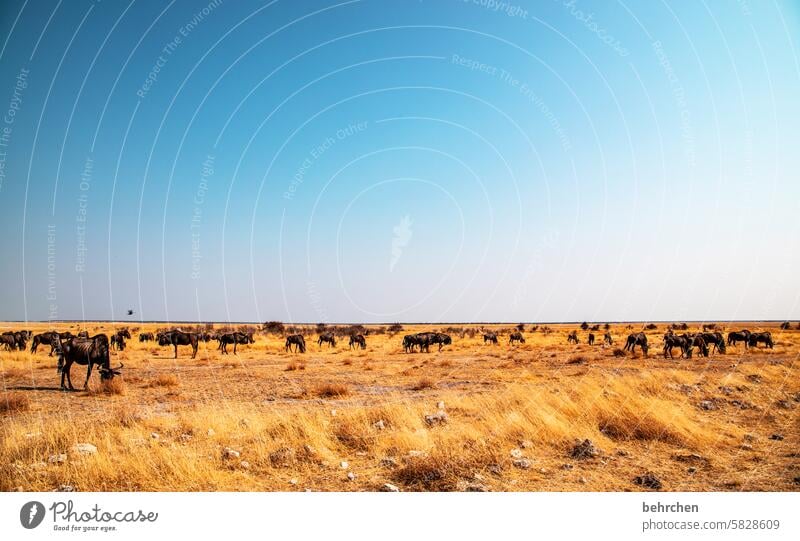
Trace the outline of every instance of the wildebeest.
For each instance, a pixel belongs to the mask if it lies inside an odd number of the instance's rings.
[[[604,335],[604,344],[608,345],[612,345],[613,343],[613,339],[611,334],[607,332]]]
[[[694,347],[698,348],[702,356],[707,357],[709,356],[709,350],[707,345],[701,333],[693,335],[689,335],[689,344],[686,350],[686,357],[691,359],[692,355],[692,351]]]
[[[416,346],[420,345],[420,350],[423,348],[417,335],[405,335],[403,339],[403,346],[405,353],[410,353],[414,352]]]
[[[490,343],[497,344],[498,342],[498,338],[496,333],[492,332],[487,332],[483,334],[484,345],[487,342],[492,342]]]
[[[664,358],[673,358],[672,350],[676,347],[680,348],[681,352],[681,356],[686,356],[691,340],[686,334],[680,335],[676,335],[670,331],[664,335],[664,346],[663,350]]]
[[[427,333],[430,335],[429,344],[438,344],[438,350],[441,351],[443,346],[452,344],[452,339],[448,334],[436,332],[431,333]]]
[[[366,342],[365,338],[363,334],[351,334],[349,338],[349,346],[351,349],[360,347],[362,349],[366,349]]]
[[[11,332],[4,332],[0,337],[0,343],[8,350],[13,350],[17,349],[17,340],[15,335]]]
[[[219,343],[219,348],[223,354],[227,354],[227,344],[233,344],[234,346],[233,353],[236,354],[237,346],[239,344],[250,344],[255,343],[252,333],[233,332],[223,334],[218,337]]]
[[[635,346],[639,345],[646,356],[648,352],[647,338],[645,334],[640,332],[641,333],[634,333],[629,335],[627,339],[626,343],[623,349],[631,352],[632,354],[635,350]]]
[[[145,332],[139,334],[139,341],[142,342],[152,341],[156,338],[152,332]]]
[[[336,341],[335,336],[333,332],[324,332],[319,335],[318,340],[318,345],[321,347],[323,343],[327,343],[329,347],[336,347]]]
[[[588,338],[588,343],[590,346],[594,344],[595,340],[595,336],[593,333],[589,333]]]
[[[87,339],[75,337],[63,340],[58,338],[55,343],[55,349],[58,355],[58,370],[61,374],[61,388],[66,390],[65,379],[68,385],[69,390],[74,390],[70,376],[71,364],[87,365],[87,374],[84,386],[86,390],[94,364],[97,365],[101,375],[101,380],[111,380],[115,375],[119,375],[123,365],[113,369],[110,365],[110,356],[108,344],[98,338],[91,338]]]
[[[287,336],[285,343],[285,348],[287,352],[292,351],[293,344],[295,352],[305,353],[306,349],[305,341],[303,336],[299,334],[295,334]]]
[[[567,340],[569,344],[570,343],[578,344],[579,342],[577,335],[577,331],[573,331],[568,334]]]
[[[727,338],[727,345],[735,345],[741,341],[745,343],[745,347],[747,348],[751,332],[745,329],[738,332],[732,332],[728,333]]]
[[[509,337],[509,344],[513,344],[516,342],[521,343],[525,343],[525,339],[521,332],[513,332]]]
[[[33,336],[31,348],[31,353],[36,353],[39,345],[50,345],[51,348],[49,354],[51,357],[55,349],[55,342],[59,339],[63,340],[72,338],[74,336],[68,331],[61,333],[53,331],[48,331]]]
[[[158,333],[157,342],[159,346],[167,346],[172,345],[174,348],[174,358],[177,358],[178,346],[181,345],[188,345],[192,347],[192,359],[195,358],[198,348],[198,334],[185,332],[176,329],[176,330],[162,332]]]
[[[747,344],[752,347],[756,347],[759,343],[763,343],[767,347],[771,349],[775,346],[770,332],[763,332],[759,333],[752,333],[749,337]]]
[[[726,346],[724,338],[721,332],[703,332],[701,334],[706,344],[712,346],[712,351],[718,351],[719,353],[726,354]]]
[[[117,349],[123,351],[126,345],[125,338],[130,338],[130,333],[126,330],[120,330],[113,334],[110,338],[110,345],[111,349]]]

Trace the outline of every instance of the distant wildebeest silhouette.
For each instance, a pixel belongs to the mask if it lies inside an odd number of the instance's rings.
[[[126,330],[120,330],[113,334],[110,338],[110,345],[111,349],[117,349],[123,351],[126,345],[125,338],[130,338],[130,333]]]
[[[607,345],[613,345],[613,339],[611,334],[607,332],[604,335],[604,344]]]
[[[72,333],[68,331],[61,333],[53,331],[48,331],[33,336],[30,353],[36,353],[39,345],[49,345],[51,349],[48,355],[51,357],[55,349],[55,341],[59,339],[68,339],[73,337]]]
[[[324,332],[319,335],[318,340],[318,345],[321,347],[323,343],[327,343],[329,347],[336,347],[336,341],[335,336],[333,332]]]
[[[159,346],[167,346],[172,345],[174,348],[174,358],[177,358],[178,348],[179,345],[188,345],[192,347],[192,360],[196,357],[199,339],[196,333],[183,332],[183,331],[177,329],[158,333],[157,342]]]
[[[484,344],[488,342],[495,344],[499,343],[498,342],[498,338],[496,333],[492,332],[487,332],[483,334],[483,336]]]
[[[711,331],[716,330],[717,326],[716,324],[703,324],[702,327],[703,331]]]
[[[287,336],[285,343],[285,348],[287,352],[292,351],[292,346],[294,346],[294,352],[305,353],[306,351],[306,346],[304,338],[301,334],[295,334]]]
[[[363,334],[351,334],[349,340],[349,349],[356,349],[360,347],[362,349],[366,349],[366,342],[365,338]]]
[[[712,347],[712,351],[718,351],[719,353],[726,354],[726,347],[725,340],[721,332],[705,332],[701,334],[706,344]]]
[[[520,343],[525,343],[525,339],[521,332],[515,332],[510,334],[509,339],[509,344]]]
[[[647,356],[648,350],[647,338],[645,334],[640,332],[641,333],[634,333],[629,335],[627,339],[626,343],[623,349],[631,352],[631,353],[635,352],[635,348],[638,344],[645,355]]]
[[[752,333],[748,330],[745,329],[737,332],[732,332],[728,333],[727,338],[727,345],[735,345],[740,341],[745,343],[745,348],[747,348],[750,336]]]
[[[234,345],[233,354],[237,354],[237,344],[249,344],[256,343],[252,333],[244,333],[236,331],[238,332],[226,333],[218,336],[219,345],[218,347],[222,352],[222,354],[228,354],[227,345],[232,344]]]
[[[759,343],[763,343],[765,347],[773,349],[774,343],[770,332],[762,332],[758,333],[752,333],[749,337],[747,344],[751,347],[756,347]]]
[[[155,335],[151,332],[145,332],[139,334],[139,341],[142,342],[152,341],[155,340]]]
[[[577,331],[573,331],[568,334],[567,341],[569,343],[579,344],[579,340],[577,336]]]
[[[595,340],[595,336],[593,333],[589,333],[588,338],[588,343],[590,346],[594,344]]]
[[[97,365],[103,381],[112,379],[115,375],[119,375],[123,365],[113,369],[110,365],[110,356],[108,344],[98,338],[85,339],[75,337],[63,340],[59,337],[55,343],[55,350],[58,356],[58,363],[57,372],[61,373],[61,388],[66,390],[65,379],[69,390],[74,390],[70,377],[71,365],[76,364],[87,366],[87,374],[83,389],[87,389],[93,366]]]

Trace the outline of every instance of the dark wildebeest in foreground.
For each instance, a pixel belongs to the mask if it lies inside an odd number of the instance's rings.
[[[604,338],[603,340],[605,345],[613,345],[613,339],[611,334],[607,332],[604,334]]]
[[[701,355],[705,357],[709,357],[709,349],[701,333],[689,336],[690,341],[686,351],[686,357],[691,359],[693,348],[696,347],[699,349]]]
[[[190,333],[179,330],[172,330],[158,333],[157,342],[159,346],[167,346],[172,345],[174,348],[174,358],[177,358],[178,348],[179,345],[188,345],[192,347],[192,354],[191,358],[195,359],[198,348],[198,335],[194,333]]]
[[[728,333],[727,338],[727,345],[736,345],[739,341],[744,342],[746,349],[749,343],[749,339],[752,333],[748,330],[745,329],[737,332],[732,332]]]
[[[356,349],[360,347],[362,349],[366,349],[366,342],[365,338],[363,334],[351,334],[349,338],[349,349]]]
[[[577,331],[571,331],[573,332],[569,333],[567,339],[568,343],[572,343],[577,344],[579,343],[579,340],[577,336]]]
[[[223,334],[218,337],[219,343],[219,348],[223,354],[228,354],[227,347],[229,343],[234,345],[233,353],[236,354],[237,346],[239,344],[250,344],[255,343],[252,333],[233,332]]]
[[[422,346],[417,335],[405,335],[403,339],[403,347],[405,353],[411,353],[415,351],[415,346],[420,346],[420,350],[422,350]]]
[[[61,388],[66,390],[65,379],[69,390],[75,390],[71,382],[70,373],[72,364],[87,366],[87,374],[84,386],[86,390],[94,364],[98,366],[102,381],[113,379],[114,375],[119,375],[123,365],[113,369],[110,365],[110,356],[108,344],[98,338],[92,338],[86,339],[74,337],[64,340],[58,339],[55,343],[55,347],[58,357],[58,370],[61,374]]]
[[[635,353],[635,347],[639,345],[644,354],[647,355],[648,351],[647,337],[643,332],[638,333],[630,334],[627,339],[626,343],[623,349]]]
[[[288,335],[285,342],[285,348],[287,352],[292,351],[292,346],[295,346],[294,349],[295,352],[305,353],[306,349],[305,341],[303,336],[299,334]]]
[[[492,332],[488,332],[483,334],[483,336],[484,344],[488,342],[495,344],[499,343],[498,342],[498,338],[496,333]]]
[[[772,349],[774,347],[774,343],[770,332],[763,332],[759,333],[752,333],[749,337],[747,344],[751,347],[756,347],[759,343],[763,343],[765,347]]]
[[[15,350],[17,347],[17,340],[13,332],[4,332],[0,337],[0,343],[8,350]]]
[[[700,334],[707,345],[712,346],[712,351],[718,351],[719,353],[726,354],[726,347],[725,340],[721,332],[704,332]]]
[[[594,344],[595,340],[595,336],[593,333],[589,333],[588,338],[588,343],[590,346]]]
[[[509,344],[513,345],[515,343],[525,343],[525,339],[521,332],[512,332],[509,338]]]
[[[681,335],[677,335],[671,332],[669,332],[664,335],[664,346],[663,350],[664,358],[673,358],[672,350],[676,347],[680,348],[681,352],[681,356],[685,356],[687,353],[691,339],[685,334]]]
[[[327,343],[331,347],[336,347],[336,341],[335,336],[333,332],[326,332],[320,334],[318,338],[318,345],[321,347],[323,343]]]
[[[60,339],[63,340],[72,338],[74,336],[68,331],[61,333],[53,331],[48,331],[33,336],[30,353],[36,353],[39,345],[48,345],[51,347],[49,354],[51,357],[55,349],[55,342]]]
[[[139,334],[139,341],[142,342],[152,341],[156,338],[152,332],[145,332]]]

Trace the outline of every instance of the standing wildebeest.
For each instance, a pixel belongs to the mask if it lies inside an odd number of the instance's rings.
[[[745,342],[745,348],[747,348],[750,336],[752,333],[748,330],[745,329],[738,332],[732,332],[728,333],[727,338],[727,345],[736,345],[740,341]]]
[[[75,337],[64,340],[58,339],[55,343],[55,349],[58,355],[58,370],[61,374],[61,388],[66,390],[65,379],[68,385],[69,390],[75,390],[71,382],[70,371],[73,363],[87,366],[87,374],[83,389],[86,389],[94,365],[98,365],[102,380],[109,380],[120,374],[119,370],[123,368],[122,363],[118,368],[112,369],[110,365],[110,356],[108,344],[98,338],[83,339]]]
[[[490,343],[497,344],[498,342],[498,338],[496,333],[490,331],[483,334],[484,344],[487,342],[492,342]]]
[[[709,357],[709,349],[701,333],[693,335],[689,335],[689,342],[688,346],[686,350],[686,357],[691,359],[692,355],[692,351],[694,347],[698,347],[701,355],[705,357]]]
[[[590,346],[594,344],[595,340],[595,336],[593,333],[589,333],[588,338],[588,343]]]
[[[292,345],[296,346],[295,347],[295,352],[305,353],[306,349],[305,341],[303,336],[299,334],[295,334],[287,336],[285,344],[285,348],[287,352],[292,351]]]
[[[422,346],[417,335],[405,335],[403,339],[403,346],[405,353],[410,353],[414,352],[416,346],[419,345],[422,351]]]
[[[759,343],[763,343],[767,347],[771,349],[775,346],[770,332],[763,332],[759,333],[752,333],[749,337],[747,344],[752,347],[756,347]]]
[[[180,330],[174,330],[158,333],[157,342],[159,346],[167,346],[172,345],[174,348],[174,358],[177,358],[178,346],[181,345],[190,345],[192,348],[192,359],[195,358],[198,348],[198,335],[193,333],[184,332]]]
[[[509,344],[513,344],[512,345],[516,342],[522,343],[526,343],[523,335],[519,332],[515,332],[510,334],[509,340]]]
[[[336,341],[335,336],[333,332],[324,332],[319,335],[318,340],[318,345],[321,347],[323,343],[327,343],[331,347],[336,347]]]
[[[126,345],[125,340],[126,338],[130,338],[131,335],[127,329],[123,329],[118,331],[111,336],[110,341],[110,345],[112,349],[118,349],[122,352],[124,350]]]
[[[568,335],[567,339],[568,343],[571,343],[578,344],[579,342],[577,335],[577,331],[573,331]]]
[[[51,357],[55,349],[55,342],[59,339],[68,339],[73,337],[69,331],[63,333],[59,333],[54,331],[48,331],[33,336],[31,348],[31,353],[35,353],[37,350],[39,345],[50,345],[51,348],[49,354]]]
[[[349,340],[349,346],[351,349],[360,347],[362,349],[366,349],[366,342],[365,338],[363,334],[351,334]]]
[[[604,335],[604,344],[607,345],[613,345],[613,339],[611,334],[607,332]]]
[[[718,351],[719,353],[726,354],[726,346],[725,341],[723,335],[719,332],[704,332],[700,334],[707,345],[712,346],[712,351]]]
[[[139,334],[139,341],[142,342],[153,341],[155,338],[153,333],[151,332],[145,332]]]
[[[664,335],[664,346],[663,350],[664,358],[673,358],[672,350],[676,347],[680,348],[682,357],[687,356],[691,343],[691,339],[687,334],[677,335],[670,331]]]
[[[4,332],[0,337],[0,344],[6,347],[7,350],[15,350],[17,347],[17,340],[13,332]]]
[[[251,344],[255,342],[252,333],[233,332],[220,335],[218,338],[219,342],[219,348],[223,354],[227,354],[227,344],[233,344],[234,346],[233,354],[236,354],[237,344]]]
[[[646,356],[648,352],[647,338],[645,334],[640,332],[638,333],[630,334],[627,339],[626,343],[623,349],[631,352],[631,353],[635,352],[635,348],[638,344]]]
[[[452,344],[452,338],[448,335],[443,333],[433,332],[434,333],[427,333],[430,334],[429,344],[438,344],[438,350],[441,351],[443,346]]]

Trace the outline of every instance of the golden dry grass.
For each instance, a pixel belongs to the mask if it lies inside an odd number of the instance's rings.
[[[797,367],[800,333],[762,324],[749,324],[750,329],[770,328],[777,341],[775,350],[731,348],[727,355],[666,361],[657,352],[663,329],[648,332],[652,349],[647,358],[588,344],[568,345],[565,336],[574,326],[550,325],[551,333],[526,332],[526,344],[510,347],[506,339],[511,326],[491,326],[500,333],[500,345],[483,344],[481,333],[453,333],[453,344],[440,352],[403,354],[402,334],[424,330],[415,326],[395,335],[367,335],[367,350],[347,351],[346,340],[329,350],[310,341],[306,355],[286,353],[280,336],[258,335],[256,344],[238,347],[238,355],[221,356],[214,343],[202,344],[195,361],[189,358],[189,348],[180,348],[177,361],[170,349],[132,340],[125,352],[111,354],[124,363],[123,376],[103,384],[93,375],[88,391],[60,392],[54,359],[45,352],[0,352],[3,393],[0,397],[0,490],[48,491],[67,483],[80,490],[281,490],[378,490],[386,481],[406,490],[642,490],[632,479],[648,471],[660,478],[666,490],[798,490],[794,480],[800,473],[800,372]],[[572,448],[586,438],[600,451],[595,457],[573,458]],[[84,442],[98,446],[96,455],[72,456],[71,446]],[[611,329],[618,343],[629,330],[621,325]],[[110,332],[111,325],[88,325],[92,332]],[[47,460],[60,452],[69,454],[66,463]],[[74,366],[73,376],[80,380],[82,369]]]

